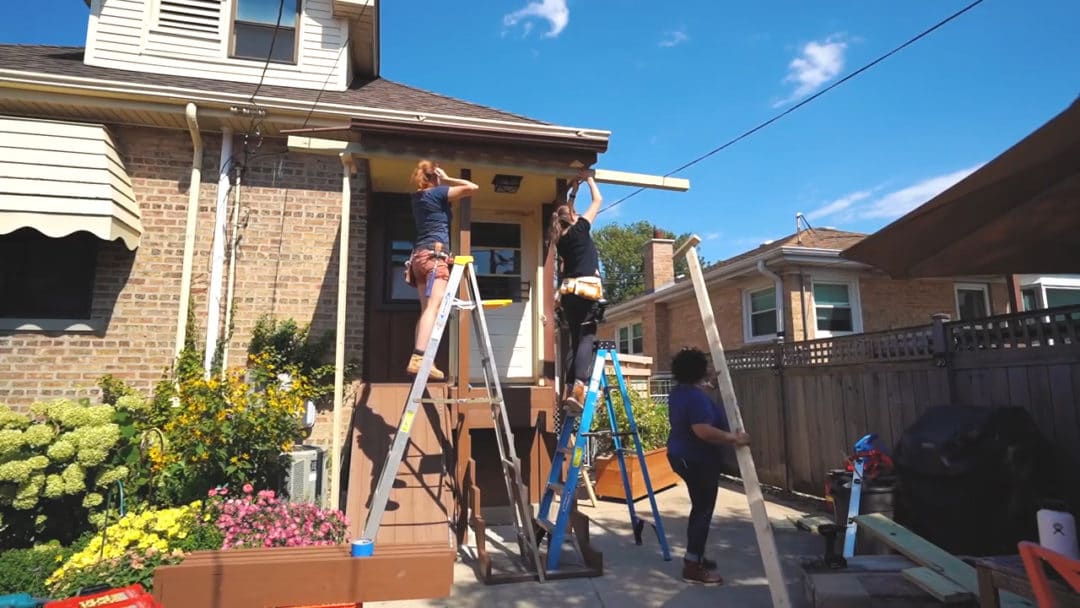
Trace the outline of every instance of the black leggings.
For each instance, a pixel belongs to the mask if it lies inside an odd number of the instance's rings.
[[[707,540],[716,504],[721,467],[719,462],[709,462],[689,461],[669,455],[669,461],[674,471],[685,481],[691,502],[691,507],[687,524],[687,539],[686,560],[699,561],[704,557]]]
[[[561,305],[565,321],[568,327],[570,338],[570,344],[563,356],[564,373],[567,377],[567,385],[577,380],[587,384],[591,374],[594,361],[593,349],[596,336],[597,324],[591,320],[587,325],[583,325],[596,302],[581,298],[572,294],[564,294],[561,299]]]

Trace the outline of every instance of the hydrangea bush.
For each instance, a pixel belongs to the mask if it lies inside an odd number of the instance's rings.
[[[61,399],[32,405],[29,414],[20,414],[0,404],[0,546],[18,547],[54,540],[68,544],[87,529],[89,524],[104,517],[100,509],[111,486],[128,478],[131,470],[115,457],[123,444],[120,425],[115,422],[116,409],[112,406]]]

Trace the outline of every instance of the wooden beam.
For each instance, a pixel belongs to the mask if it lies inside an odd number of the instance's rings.
[[[759,548],[765,571],[774,608],[787,608],[791,605],[776,545],[750,448],[745,446],[735,448],[740,473],[748,503]],[[711,354],[724,407],[732,431],[741,431],[745,429],[738,404],[730,372],[727,364],[699,258],[695,246],[688,246],[685,250],[694,289]],[[700,242],[700,238],[693,234],[688,241],[695,243]]]
[[[974,599],[975,595],[954,582],[931,569],[924,566],[922,567],[910,568],[900,571],[905,579],[928,593],[940,602],[948,604],[969,602]]]
[[[597,183],[640,187],[681,192],[689,190],[690,184],[688,179],[659,176],[602,169],[596,169],[594,178]]]
[[[288,138],[288,149],[317,154],[333,154],[348,153],[364,157],[386,158],[415,160],[415,154],[398,152],[371,146],[365,146],[358,142],[291,135]],[[595,182],[600,183],[684,192],[689,190],[690,184],[688,179],[667,177],[603,169],[595,169]],[[572,178],[576,176],[578,167],[573,164],[562,167],[538,164],[517,164],[471,159],[466,162],[473,167],[480,167],[538,175]]]
[[[471,316],[467,314],[458,314],[457,341],[457,358],[456,397],[463,397],[468,391],[470,383],[470,348]],[[460,199],[456,212],[460,221],[456,255],[471,255],[472,196]],[[467,280],[461,282],[458,297],[464,300],[471,299]],[[461,171],[461,179],[471,180],[472,174],[471,170],[464,167]]]
[[[959,558],[940,548],[879,513],[857,516],[855,520],[859,529],[863,530],[911,560],[928,568],[958,584],[962,588],[974,594],[979,594],[979,586],[975,569]],[[1034,608],[1035,604],[1014,594],[1001,593],[1001,606],[1008,608],[1030,607]]]
[[[345,350],[345,341],[348,293],[347,288],[349,268],[348,260],[351,211],[351,177],[357,171],[352,155],[343,152],[338,154],[343,167],[341,214],[340,224],[335,345],[335,369],[332,420],[330,494],[329,506],[333,509],[338,509],[340,505],[340,488],[341,480],[342,442]]]

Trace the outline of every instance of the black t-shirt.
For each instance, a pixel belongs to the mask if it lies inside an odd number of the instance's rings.
[[[583,217],[579,216],[576,222],[560,238],[557,245],[557,252],[563,263],[563,269],[560,278],[570,278],[588,276],[598,276],[599,268],[599,262],[597,250],[590,235],[590,222]]]

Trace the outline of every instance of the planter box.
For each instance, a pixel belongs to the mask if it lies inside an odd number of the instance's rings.
[[[596,458],[594,469],[596,474],[595,493],[600,497],[626,500],[618,459],[613,454]],[[678,484],[680,479],[670,466],[667,457],[667,447],[645,452],[645,461],[654,493]],[[627,455],[625,458],[632,496],[635,501],[647,496],[647,491],[638,458],[634,455]]]

